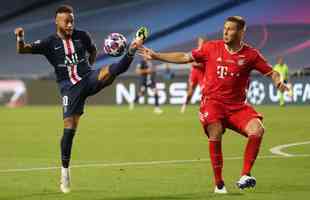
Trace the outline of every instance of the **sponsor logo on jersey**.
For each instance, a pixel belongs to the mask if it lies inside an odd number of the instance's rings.
[[[239,59],[238,62],[238,66],[241,66],[245,64],[245,59]]]
[[[61,46],[56,46],[55,45],[54,50],[58,50],[62,48]]]

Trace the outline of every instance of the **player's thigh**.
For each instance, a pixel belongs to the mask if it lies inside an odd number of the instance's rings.
[[[81,116],[84,112],[84,108],[86,97],[83,93],[83,89],[84,90],[82,85],[77,85],[75,86],[69,90],[65,91],[62,91],[62,95],[63,113],[63,119],[70,118],[76,115]],[[76,121],[76,117],[75,116],[73,121]]]
[[[76,130],[79,124],[79,120],[81,115],[77,114],[74,114],[68,117],[64,118],[64,128],[70,129],[74,129]]]
[[[237,132],[242,135],[247,137],[251,132],[252,134],[252,129],[249,129],[248,125],[253,123],[254,122],[262,121],[263,117],[260,113],[259,113],[251,106],[247,104],[244,104],[244,105],[235,111],[232,111],[230,115],[227,119],[226,121],[227,125],[227,127]]]
[[[104,88],[112,84],[115,79],[115,76],[111,75],[109,71],[109,67],[102,67],[102,68],[91,71],[90,74],[87,79],[87,86],[86,88],[87,96],[90,96],[96,94]]]
[[[203,100],[201,103],[199,115],[200,121],[204,129],[206,135],[209,137],[211,136],[209,131],[211,130],[212,132],[212,136],[217,135],[224,132],[225,130],[224,124],[222,123],[225,118],[226,114],[225,112],[225,108],[223,104],[217,101],[211,100]]]

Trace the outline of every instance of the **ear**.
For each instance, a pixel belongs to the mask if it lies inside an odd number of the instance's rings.
[[[55,24],[58,25],[58,16],[56,14],[55,19]]]
[[[240,37],[244,37],[245,31],[244,30],[240,30],[239,33]]]

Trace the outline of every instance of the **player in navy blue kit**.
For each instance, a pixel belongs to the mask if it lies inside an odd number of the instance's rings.
[[[55,21],[56,25],[56,33],[51,35],[46,38],[29,44],[24,42],[24,32],[23,28],[16,28],[15,32],[17,40],[17,53],[43,54],[54,68],[58,84],[62,98],[63,108],[64,130],[61,140],[61,159],[62,163],[61,174],[61,183],[60,188],[62,192],[66,193],[70,192],[70,176],[69,167],[73,138],[77,129],[80,117],[83,113],[85,101],[88,97],[97,93],[105,87],[111,84],[116,77],[128,69],[133,59],[137,48],[141,46],[145,40],[147,31],[143,28],[138,30],[137,36],[130,45],[126,53],[119,62],[95,70],[91,69],[90,65],[94,64],[97,54],[96,46],[87,32],[80,30],[74,29],[74,16],[72,6],[64,5],[59,7],[56,11]]]
[[[159,114],[163,112],[160,108],[159,105],[159,101],[158,90],[157,92],[155,77],[156,79],[156,72],[153,65],[152,64],[149,60],[143,59],[138,63],[136,70],[136,72],[139,76],[139,81],[138,92],[134,99],[134,101],[130,103],[130,109],[134,109],[134,103],[137,103],[140,97],[144,95],[148,88],[149,88],[153,91],[155,100],[155,104],[154,113]]]

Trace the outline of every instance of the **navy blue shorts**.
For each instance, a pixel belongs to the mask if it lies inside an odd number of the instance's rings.
[[[110,78],[103,82],[98,80],[98,77],[101,69],[95,69],[97,70],[93,70],[86,75],[82,80],[70,88],[61,91],[63,108],[63,118],[65,118],[69,117],[73,115],[82,115],[84,112],[84,107],[87,97],[91,96],[97,93],[102,89],[107,86],[111,84],[115,78],[116,77],[110,76]]]

